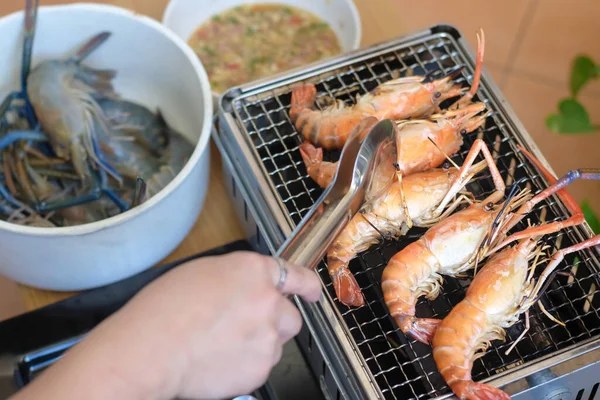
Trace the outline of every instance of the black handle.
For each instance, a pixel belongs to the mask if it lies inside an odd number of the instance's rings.
[[[101,322],[123,306],[146,285],[170,270],[188,261],[202,257],[220,255],[236,251],[254,251],[250,243],[244,240],[240,240],[158,267],[151,268],[124,280],[85,292],[67,299],[4,321],[0,323],[0,398],[5,398],[31,381],[37,374],[57,360],[68,349]]]

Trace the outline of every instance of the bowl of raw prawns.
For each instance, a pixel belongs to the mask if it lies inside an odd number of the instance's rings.
[[[0,46],[3,50],[0,72],[0,274],[26,285],[52,290],[83,290],[108,284],[126,278],[154,265],[175,249],[191,229],[203,207],[209,180],[209,142],[212,119],[212,101],[210,85],[202,64],[184,42],[158,22],[118,7],[86,3],[39,7],[36,0],[26,0],[23,10],[0,18]]]

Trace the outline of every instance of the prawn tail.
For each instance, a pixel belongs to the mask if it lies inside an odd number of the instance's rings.
[[[462,399],[469,400],[510,400],[511,397],[505,392],[495,387],[482,383],[472,381],[462,381],[454,386],[458,388],[452,390]]]
[[[307,84],[302,86],[297,87],[292,91],[291,100],[290,116],[291,120],[295,123],[302,111],[306,110],[310,110],[316,98],[316,87],[312,84]]]
[[[427,318],[416,318],[415,316],[407,315],[400,315],[395,317],[396,322],[404,333],[410,336],[416,340],[424,344],[431,344],[434,334],[442,320]]]
[[[306,141],[298,146],[308,174],[317,184],[323,188],[326,188],[331,182],[336,172],[337,163],[323,162],[323,152],[321,148],[315,147],[311,142]]]
[[[328,263],[329,273],[332,280],[335,291],[339,301],[349,307],[353,306],[358,307],[364,305],[364,301],[361,290],[353,274],[348,268],[348,264],[338,258],[328,258]]]

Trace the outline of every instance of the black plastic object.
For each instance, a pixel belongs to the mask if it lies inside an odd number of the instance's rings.
[[[236,251],[254,251],[249,242],[241,240],[161,266],[148,269],[130,278],[105,286],[87,291],[67,299],[4,321],[0,323],[0,398],[5,399],[35,378],[39,373],[61,357],[63,353],[85,336],[93,328],[120,308],[145,286],[168,271],[190,260],[202,257],[220,255]]]

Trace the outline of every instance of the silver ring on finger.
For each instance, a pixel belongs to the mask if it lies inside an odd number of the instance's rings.
[[[274,257],[278,263],[280,270],[280,275],[279,280],[277,283],[276,288],[281,292],[283,291],[283,287],[284,287],[288,272],[285,264],[284,260],[278,257]]]

